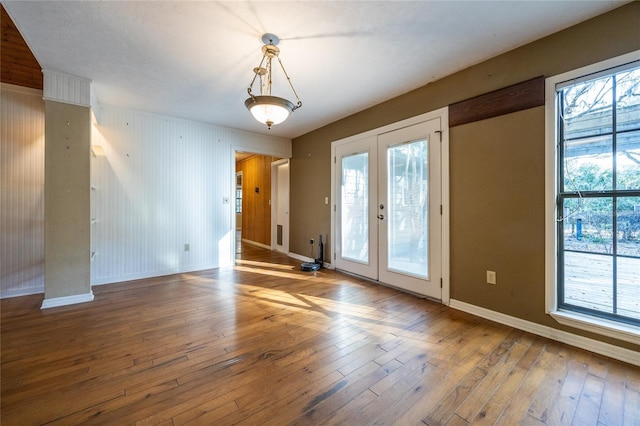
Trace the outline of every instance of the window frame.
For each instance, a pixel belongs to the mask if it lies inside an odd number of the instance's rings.
[[[545,311],[558,322],[562,324],[636,344],[640,344],[640,327],[635,325],[604,318],[577,311],[559,308],[557,287],[558,267],[557,263],[559,244],[557,233],[556,211],[559,187],[558,182],[558,158],[559,154],[556,149],[556,142],[558,137],[557,124],[558,103],[556,93],[557,85],[566,82],[579,81],[586,76],[592,76],[598,73],[602,73],[609,69],[621,66],[627,63],[640,60],[640,51],[635,51],[627,54],[547,78],[545,84],[545,224]]]

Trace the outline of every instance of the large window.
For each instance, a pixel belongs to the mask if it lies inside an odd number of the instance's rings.
[[[640,61],[634,61],[617,66],[555,83],[555,219],[555,308],[634,326],[640,325]]]

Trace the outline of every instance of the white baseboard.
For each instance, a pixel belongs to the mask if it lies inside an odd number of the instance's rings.
[[[44,287],[38,287],[34,288],[30,288],[25,290],[10,290],[0,293],[0,299],[19,297],[24,296],[44,293]]]
[[[583,349],[631,364],[640,366],[640,353],[635,351],[595,340],[553,328],[528,321],[508,315],[453,299],[450,299],[449,307],[459,310],[493,321],[506,325],[563,343]]]
[[[144,273],[115,276],[92,278],[91,283],[92,286],[106,285],[111,284],[136,280],[166,276],[187,273],[196,272],[211,269],[216,269],[221,266],[217,264],[208,264],[204,265],[193,266],[185,269],[179,268],[174,268],[165,270],[148,272]]]
[[[90,302],[94,300],[94,296],[91,290],[89,293],[69,296],[53,298],[49,299],[44,299],[41,308],[42,309],[64,306],[69,305],[80,303]]]
[[[296,253],[290,252],[287,255],[292,258],[298,260],[305,262],[310,262],[314,261],[314,259],[310,257],[304,256]]]
[[[313,262],[316,260],[313,258],[309,257],[298,254],[296,253],[290,252],[286,255],[291,258],[299,260],[303,262]],[[333,269],[333,265],[331,263],[323,262],[323,267],[326,269]]]
[[[269,245],[268,245],[250,240],[246,239],[241,239],[242,242],[270,250],[273,248]]]

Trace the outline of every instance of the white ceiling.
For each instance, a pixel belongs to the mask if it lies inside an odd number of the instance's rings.
[[[629,1],[424,1],[161,1],[2,1],[6,9],[23,35],[43,69],[92,79],[98,102],[195,120],[227,127],[291,138],[298,136],[497,55],[620,6]],[[248,86],[261,57],[261,36],[268,31],[280,37],[280,57],[304,105],[287,120],[269,131],[254,120],[244,106]],[[279,69],[274,72],[273,95],[295,100]]]

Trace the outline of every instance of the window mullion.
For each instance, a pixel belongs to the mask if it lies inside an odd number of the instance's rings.
[[[612,263],[612,311],[614,315],[618,314],[618,296],[617,285],[618,267],[617,254],[618,250],[617,239],[618,234],[617,193],[617,75],[614,74],[612,80],[612,148],[613,152],[612,165],[613,168],[612,173],[612,188],[613,192],[612,199],[612,233],[612,252],[613,256]]]

